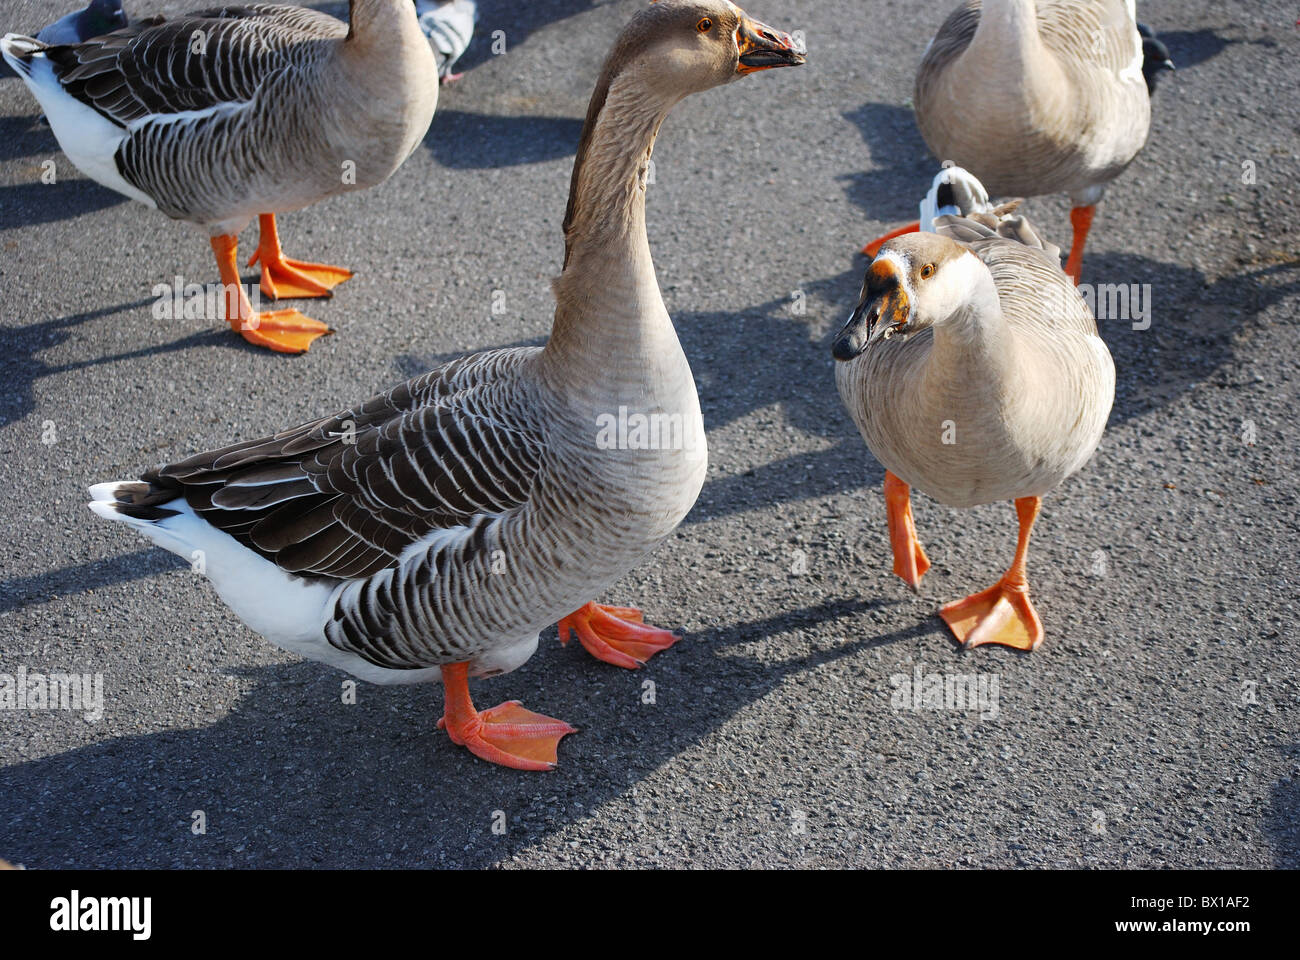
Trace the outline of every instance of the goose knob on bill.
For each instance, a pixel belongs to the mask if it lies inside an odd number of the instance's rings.
[[[478,712],[471,701],[467,677],[508,673],[535,653],[539,631],[555,621],[599,659],[632,668],[677,640],[675,633],[644,625],[640,611],[591,602],[667,539],[692,507],[707,472],[704,432],[694,378],[660,295],[645,228],[645,173],[660,124],[681,99],[759,70],[804,63],[789,36],[754,21],[727,0],[662,0],[637,14],[617,38],[592,97],[574,165],[565,220],[564,270],[553,284],[557,310],[546,346],[493,350],[453,361],[344,412],[146,472],[141,481],[97,484],[91,509],[106,519],[121,521],[185,559],[203,550],[206,573],[224,602],[249,626],[279,646],[377,683],[442,682],[446,692],[443,725],[454,742],[495,763],[535,771],[553,766],[558,742],[574,728],[511,702]],[[609,420],[659,417],[660,443],[635,442]],[[732,116],[728,123],[754,123],[753,116]]]
[[[985,189],[964,170],[949,167],[938,175],[922,209],[922,231],[887,240],[867,270],[859,302],[833,346],[839,395],[872,453],[886,469],[884,491],[894,572],[916,591],[930,563],[917,537],[909,496],[912,486],[948,506],[965,507],[1012,499],[1021,530],[1011,566],[993,587],[943,606],[939,613],[965,648],[992,643],[1033,651],[1043,640],[1043,627],[1029,596],[1026,560],[1029,538],[1043,497],[1084,466],[1101,440],[1114,397],[1115,371],[1093,316],[1060,265],[1058,248],[1044,242],[1026,218],[1014,214],[1018,201],[981,211]]]
[[[0,51],[42,106],[63,152],[86,177],[175,218],[196,224],[208,233],[225,293],[225,320],[248,341],[281,352],[299,353],[331,329],[295,310],[256,311],[238,275],[237,234],[257,216],[260,243],[248,266],[261,262],[261,292],[272,299],[323,297],[352,274],[344,268],[291,259],[281,249],[275,218],[332,196],[377,185],[392,175],[421,141],[432,120],[438,97],[437,64],[410,0],[350,0],[349,24],[305,7],[263,5],[219,7],[172,19],[152,18],[79,43],[52,46],[14,33],[0,39]]]
[[[943,22],[926,50],[917,73],[913,97],[916,119],[926,144],[938,159],[964,166],[996,196],[1029,197],[1057,193],[1068,193],[1073,205],[1070,215],[1074,236],[1065,272],[1078,284],[1084,247],[1097,205],[1109,183],[1121,175],[1146,144],[1150,120],[1150,95],[1156,74],[1173,66],[1162,43],[1139,32],[1133,0],[967,0]],[[862,251],[873,257],[887,239],[919,229],[915,221],[871,241]]]

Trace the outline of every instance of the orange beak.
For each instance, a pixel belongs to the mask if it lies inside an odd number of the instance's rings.
[[[798,50],[790,34],[777,30],[751,18],[742,11],[735,37],[739,54],[737,73],[742,75],[776,67],[795,66],[805,63],[805,55]]]

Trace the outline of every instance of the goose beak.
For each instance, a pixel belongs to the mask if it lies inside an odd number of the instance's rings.
[[[850,361],[865,352],[871,345],[896,333],[905,331],[910,311],[908,298],[898,274],[891,262],[878,260],[869,268],[860,301],[844,327],[837,336],[832,347],[832,354],[837,361]]]
[[[775,29],[753,19],[742,12],[735,36],[740,58],[735,72],[742,75],[770,68],[799,65],[805,63],[805,57],[789,34]]]

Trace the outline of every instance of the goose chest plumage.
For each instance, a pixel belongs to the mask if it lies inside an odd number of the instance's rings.
[[[275,218],[332,196],[377,185],[390,177],[421,141],[431,122],[438,96],[437,66],[409,0],[351,0],[349,24],[308,8],[265,4],[219,7],[171,19],[147,18],[123,29],[74,44],[52,46],[13,33],[0,40],[0,50],[39,101],[64,152],[84,174],[111,189],[208,231],[227,295],[226,320],[249,341],[281,352],[301,352],[329,328],[293,310],[257,312],[239,282],[236,235],[257,216],[260,226],[259,249],[250,264],[261,261],[261,292],[272,299],[325,296],[352,273],[342,268],[287,258],[280,247]]]
[[[1120,175],[1145,146],[1150,122],[1150,95],[1144,72],[1144,42],[1136,24],[1133,0],[966,0],[942,24],[926,50],[916,76],[914,94],[915,114],[921,133],[934,156],[969,169],[993,195],[1027,197],[1057,193],[1071,196],[1074,238],[1065,271],[1078,283],[1084,245],[1094,212],[1107,184]],[[866,248],[873,256],[886,235]]]
[[[756,70],[804,62],[788,37],[750,19],[726,0],[662,0],[630,21],[606,62],[586,119],[570,187],[563,272],[555,281],[556,313],[546,346],[497,350],[459,359],[350,409],[269,437],[203,454],[148,472],[139,481],[97,485],[91,509],[105,518],[126,522],[163,547],[188,558],[201,550],[207,575],[228,607],[276,645],[378,683],[444,682],[446,701],[443,723],[452,738],[485,759],[525,770],[553,766],[557,742],[574,728],[511,703],[479,712],[470,701],[466,676],[499,674],[516,668],[533,654],[540,629],[559,620],[562,640],[574,634],[594,656],[631,668],[675,642],[676,634],[645,625],[636,609],[598,606],[591,599],[638,563],[672,532],[693,505],[707,471],[703,427],[693,377],[659,293],[645,230],[645,172],[659,125],[679,99]]]
[[[868,269],[860,301],[834,345],[838,392],[871,451],[886,469],[885,494],[895,572],[915,590],[930,563],[916,537],[910,502],[911,486],[950,506],[966,507],[1001,500],[1015,500],[1022,532],[1012,569],[991,589],[945,606],[940,613],[967,647],[993,642],[1032,650],[1042,641],[1042,626],[1028,598],[1024,553],[1041,498],[1086,464],[1101,439],[1114,397],[1115,369],[1089,309],[1060,267],[1057,248],[1044,242],[1025,218],[1013,215],[1015,202],[986,212],[965,211],[951,202],[957,194],[983,196],[983,187],[955,192],[949,180],[972,182],[969,174],[955,167],[940,174],[923,209],[938,214],[918,232],[888,240]]]

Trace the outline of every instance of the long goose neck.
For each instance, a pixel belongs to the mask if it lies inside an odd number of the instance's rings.
[[[982,0],[978,26],[969,49],[973,51],[991,49],[1001,53],[1005,62],[1007,56],[1036,53],[1042,46],[1041,37],[1038,29],[1036,0]]]
[[[997,289],[991,274],[983,265],[973,273],[975,278],[959,308],[944,321],[935,325],[927,376],[938,382],[968,381],[996,383],[999,373],[1012,368],[1016,350],[1015,336],[1002,311]]]
[[[591,362],[609,366],[654,365],[666,353],[680,352],[675,333],[661,299],[646,234],[645,215],[645,178],[658,128],[676,100],[665,99],[637,77],[634,69],[603,80],[593,99],[575,163],[565,227],[566,251],[563,271],[553,284],[557,304],[552,334],[546,349],[547,358],[575,367]]]
[[[413,4],[408,0],[350,0],[348,34],[342,41],[332,45],[332,57],[320,61],[323,84],[334,84],[325,99],[344,112],[366,115],[403,117],[413,109],[411,86],[425,83],[424,98],[436,104],[437,88],[436,65],[428,42],[420,29]]]
[[[959,89],[980,89],[986,113],[1002,118],[1002,122],[1027,123],[1036,128],[1066,123],[1071,106],[1070,87],[1058,58],[1045,43],[1039,29],[1036,0],[982,0],[979,23],[970,43],[948,75],[947,82]]]
[[[374,43],[383,43],[385,32],[400,31],[406,19],[416,23],[413,4],[400,0],[350,0],[348,22],[349,28],[347,40],[357,46],[368,46]]]

